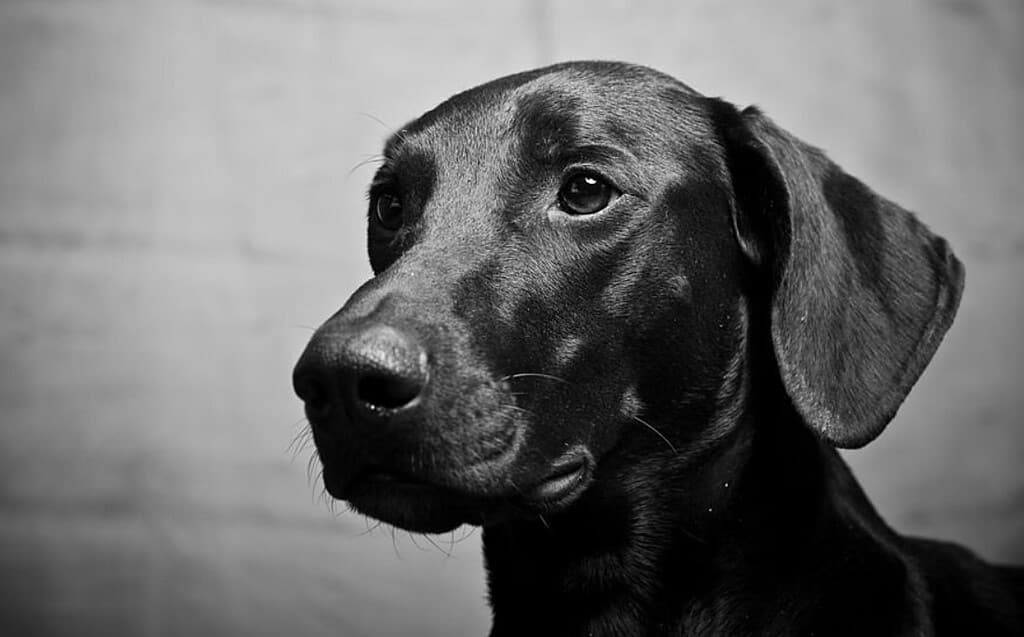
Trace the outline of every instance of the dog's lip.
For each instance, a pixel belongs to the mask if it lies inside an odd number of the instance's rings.
[[[579,448],[571,451],[552,463],[552,470],[546,477],[526,492],[527,499],[531,504],[545,508],[563,508],[576,499],[589,485],[593,463],[590,453],[584,449]]]
[[[345,488],[345,493],[349,494],[374,488],[399,489],[403,491],[416,490],[433,490],[438,488],[424,480],[402,472],[375,466],[364,469],[351,478]]]
[[[382,468],[372,467],[361,471],[347,480],[333,481],[325,471],[326,490],[334,497],[349,502],[356,511],[406,530],[423,533],[438,533],[450,531],[467,520],[470,501],[444,488],[407,474]]]

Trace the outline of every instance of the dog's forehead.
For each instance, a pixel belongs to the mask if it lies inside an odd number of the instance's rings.
[[[618,63],[587,62],[563,64],[500,78],[456,95],[407,125],[387,142],[384,155],[390,159],[405,154],[442,151],[446,157],[471,156],[481,157],[508,152],[513,144],[530,152],[553,152],[556,148],[594,144],[610,144],[625,148],[639,155],[664,152],[667,140],[679,143],[712,139],[713,130],[703,104],[704,96],[671,77],[645,67]]]

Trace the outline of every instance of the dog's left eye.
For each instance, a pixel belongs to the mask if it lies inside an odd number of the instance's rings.
[[[571,177],[563,185],[558,194],[559,207],[567,213],[577,215],[585,215],[597,213],[607,207],[614,198],[618,196],[618,192],[600,177],[590,173],[582,173]]]
[[[395,231],[402,225],[403,219],[403,211],[401,201],[395,194],[389,192],[385,192],[378,195],[373,203],[374,213],[381,226],[390,231]]]

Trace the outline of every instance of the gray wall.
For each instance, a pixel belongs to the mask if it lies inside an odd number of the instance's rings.
[[[968,269],[967,289],[955,328],[890,429],[870,447],[847,456],[884,514],[901,530],[959,540],[991,559],[1024,561],[1024,394],[1021,389],[1024,258],[1024,131],[1024,10],[1017,0],[694,2],[559,1],[555,2],[228,0],[142,2],[137,0],[0,1],[0,623],[8,635],[217,634],[278,635],[479,635],[487,624],[477,532],[428,540],[368,527],[362,518],[330,509],[306,474],[310,446],[288,447],[304,425],[289,383],[290,367],[311,331],[369,274],[363,251],[364,186],[373,169],[359,163],[376,152],[385,133],[457,90],[523,68],[568,58],[620,58],[654,65],[709,93],[763,106],[779,123],[819,146],[872,186],[915,211],[952,242]]]

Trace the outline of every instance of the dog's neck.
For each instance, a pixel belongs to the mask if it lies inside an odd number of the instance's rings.
[[[846,543],[850,532],[860,536],[889,533],[834,450],[822,444],[804,425],[787,403],[745,411],[733,433],[698,461],[673,464],[623,457],[621,467],[632,465],[631,473],[604,466],[594,486],[576,505],[561,515],[508,523],[484,529],[483,539],[494,619],[492,637],[511,635],[614,635],[701,634],[709,626],[733,626],[737,635],[778,620],[771,600],[794,591],[779,586],[794,569],[811,566]],[[834,507],[835,501],[859,508],[857,518],[872,521],[873,529],[850,529],[845,515]],[[636,466],[658,471],[669,465],[672,475],[637,476]],[[745,616],[733,617],[734,602],[742,599]],[[765,617],[752,617],[751,610],[761,608]],[[652,484],[666,487],[652,492]],[[754,423],[751,413],[762,414]]]

